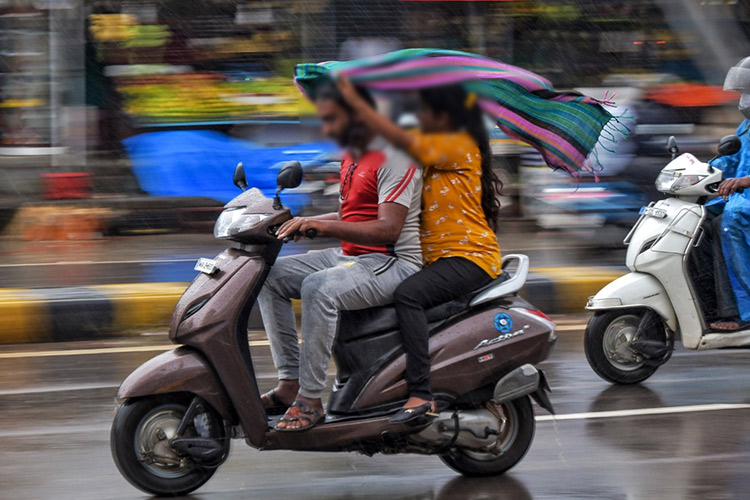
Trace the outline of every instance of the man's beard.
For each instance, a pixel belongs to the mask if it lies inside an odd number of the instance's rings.
[[[344,133],[336,137],[335,139],[342,148],[362,150],[367,145],[368,131],[364,124],[351,121]]]

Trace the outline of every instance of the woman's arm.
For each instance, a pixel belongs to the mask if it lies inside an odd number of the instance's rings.
[[[402,150],[409,151],[415,139],[413,134],[408,133],[384,116],[379,113],[360,97],[353,85],[346,76],[341,75],[337,82],[337,86],[345,100],[355,111],[360,119],[370,128],[389,142]]]

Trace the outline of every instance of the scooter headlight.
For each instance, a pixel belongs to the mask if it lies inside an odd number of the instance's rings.
[[[678,191],[692,186],[697,184],[707,177],[704,175],[683,175],[676,180],[672,186],[672,191]]]
[[[246,231],[254,227],[271,216],[270,214],[245,214],[242,208],[224,210],[217,219],[214,229],[214,236],[218,239],[229,239],[238,234]]]
[[[661,192],[676,192],[695,185],[707,177],[704,175],[682,175],[681,172],[669,171],[662,171],[655,181],[656,188]]]

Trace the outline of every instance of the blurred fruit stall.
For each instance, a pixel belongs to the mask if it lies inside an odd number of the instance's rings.
[[[89,30],[96,44],[96,57],[105,67],[105,75],[112,79],[120,101],[120,108],[133,127],[187,127],[217,124],[229,124],[299,117],[300,94],[290,79],[291,64],[286,57],[290,52],[295,52],[298,44],[284,19],[289,13],[285,3],[269,2],[257,6],[218,2],[202,6],[198,12],[193,6],[175,2],[165,2],[158,5],[143,4],[115,13],[92,14],[89,18]]]
[[[239,121],[255,117],[282,117],[296,116],[299,111],[299,92],[289,78],[258,78],[235,81],[224,75],[213,73],[186,73],[174,75],[126,76],[116,77],[117,89],[124,99],[123,110],[139,124],[173,124],[198,122]]]

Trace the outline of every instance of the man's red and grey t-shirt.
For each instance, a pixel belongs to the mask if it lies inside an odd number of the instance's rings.
[[[419,234],[419,220],[421,209],[422,178],[412,159],[404,153],[398,150],[381,138],[375,138],[362,155],[355,159],[350,152],[346,152],[341,164],[340,196],[341,220],[351,222],[376,220],[378,216],[378,206],[382,203],[397,203],[408,208],[407,216],[399,238],[395,245],[367,246],[342,241],[342,250],[344,254],[353,256],[371,253],[382,253],[395,256],[402,261],[412,263],[421,267],[422,261]]]

